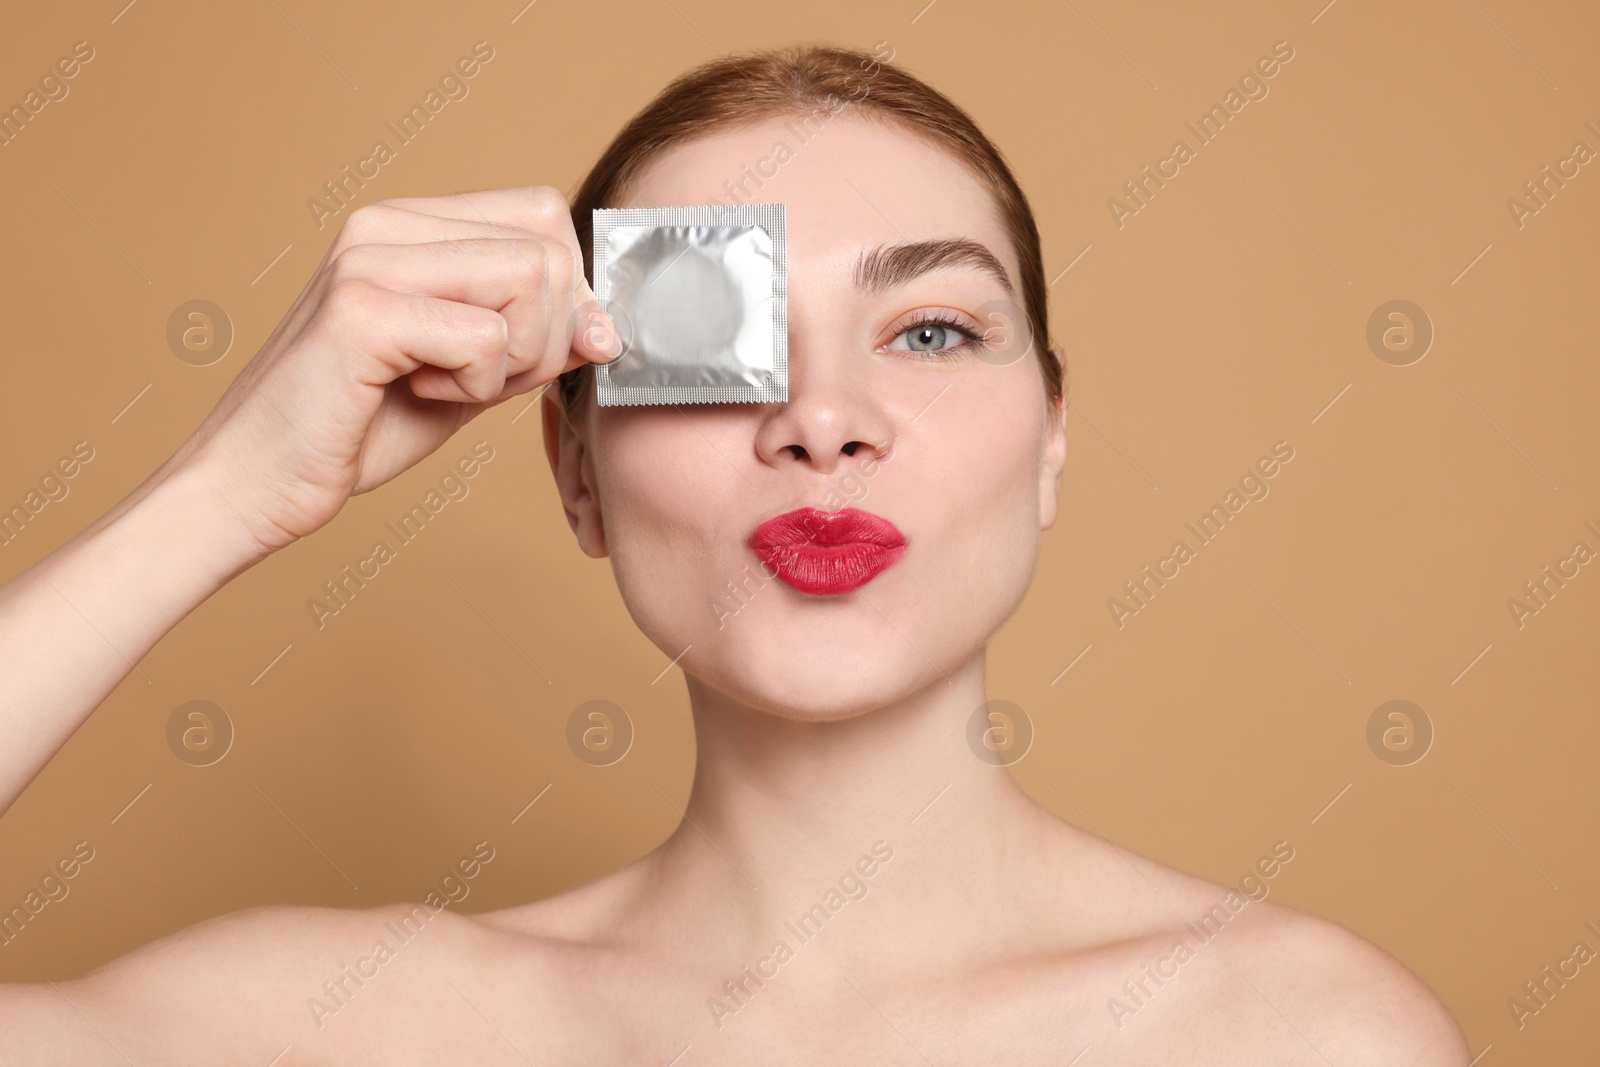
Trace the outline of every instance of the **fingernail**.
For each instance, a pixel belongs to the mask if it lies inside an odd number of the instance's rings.
[[[607,357],[599,362],[609,362],[619,355],[616,331],[609,319],[603,312],[596,311],[591,314],[586,331],[589,346],[592,350]]]

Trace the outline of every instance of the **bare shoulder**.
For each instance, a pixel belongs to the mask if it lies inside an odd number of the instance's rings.
[[[1463,1033],[1448,1008],[1416,974],[1394,957],[1336,922],[1274,903],[1251,900],[1237,928],[1238,937],[1227,939],[1223,957],[1247,984],[1247,995],[1281,1017],[1286,1031],[1297,1030],[1296,1043],[1312,1045],[1325,1058],[1348,1067],[1465,1067],[1471,1057]]]
[[[1281,1062],[1305,1055],[1350,1067],[1467,1067],[1470,1057],[1463,1034],[1449,1010],[1418,976],[1393,956],[1335,922],[1267,900],[1281,871],[1294,860],[1294,848],[1284,840],[1244,871],[1236,886],[1214,883],[1069,828],[1052,836],[1065,847],[1045,869],[1054,885],[1072,884],[1074,907],[1063,929],[1077,928],[1077,944],[1064,943],[1055,955],[1060,981],[1055,988],[1081,1009],[1084,1028],[1058,1035],[1072,1053],[1092,1040],[1103,1056],[1139,1062],[1154,1056],[1191,1063]],[[1041,914],[1059,912],[1042,897],[1035,902]]]
[[[200,922],[144,946],[75,979],[38,985],[0,984],[1,1065],[42,1062],[123,1063],[127,1062],[210,1063],[226,1060],[267,1063],[294,1046],[294,1063],[337,1062],[367,1024],[387,1024],[409,1029],[419,1020],[405,988],[422,968],[398,961],[466,957],[485,932],[472,919],[419,904],[395,904],[363,909],[275,906],[249,908]],[[366,1017],[361,1025],[329,1026],[331,1020],[346,1013]],[[386,982],[389,993],[366,991]]]

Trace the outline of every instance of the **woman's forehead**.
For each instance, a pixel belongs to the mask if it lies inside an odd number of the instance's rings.
[[[989,248],[1017,282],[1018,265],[992,197],[973,172],[943,148],[896,125],[851,116],[847,108],[836,116],[786,117],[711,133],[668,149],[631,182],[616,207],[784,202],[791,269],[804,264],[849,271],[864,251],[886,244],[931,239],[967,238]]]

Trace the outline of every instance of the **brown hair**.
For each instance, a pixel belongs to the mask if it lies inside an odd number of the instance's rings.
[[[673,80],[613,138],[572,199],[572,220],[585,260],[585,273],[592,279],[592,210],[611,205],[654,158],[670,148],[715,130],[791,115],[811,115],[826,123],[849,103],[865,115],[897,123],[925,137],[967,165],[991,192],[1020,264],[1021,296],[1034,338],[1046,340],[1034,346],[1050,403],[1060,402],[1065,390],[1063,367],[1049,350],[1047,293],[1039,236],[1030,205],[1003,157],[966,112],[931,86],[873,54],[825,46],[803,45],[729,56],[695,67]],[[562,374],[558,386],[569,413],[585,398],[592,366],[587,365]]]

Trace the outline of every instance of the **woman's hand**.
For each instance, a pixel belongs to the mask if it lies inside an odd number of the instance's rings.
[[[59,748],[168,630],[233,577],[272,552],[328,523],[352,494],[379,486],[427,455],[481,410],[548,382],[568,368],[613,358],[621,346],[608,319],[589,325],[596,303],[582,273],[582,258],[564,197],[550,188],[525,188],[437,198],[388,201],[354,212],[293,307],[197,430],[165,464],[91,525],[0,588],[0,812],[4,811]]]
[[[506,399],[537,388],[583,362],[605,362],[619,350],[616,334],[583,276],[583,260],[564,196],[546,186],[430,198],[395,199],[360,208],[351,215],[293,307],[168,466],[200,470],[242,535],[264,556],[329,523],[350,496],[376,488],[430,454],[473,416]]]

